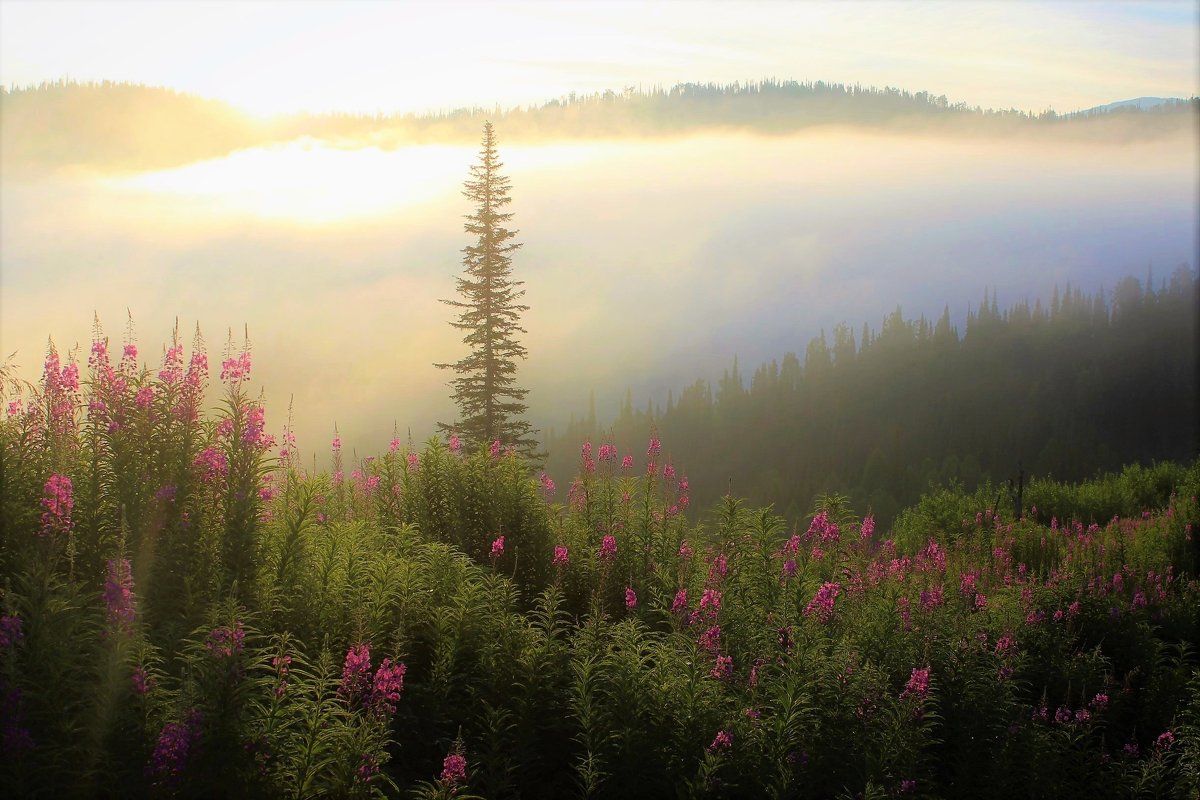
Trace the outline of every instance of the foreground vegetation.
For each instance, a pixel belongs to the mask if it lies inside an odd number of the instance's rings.
[[[0,788],[6,796],[148,796],[825,797],[1194,796],[1200,787],[1199,524],[1200,464],[1137,467],[1078,486],[1035,479],[1016,503],[1006,490],[949,488],[928,494],[885,531],[852,513],[844,496],[824,495],[795,531],[771,512],[725,497],[698,524],[687,520],[692,486],[655,438],[632,454],[603,441],[583,443],[576,478],[565,488],[535,476],[501,444],[467,457],[456,438],[418,448],[394,439],[379,458],[346,464],[336,437],[330,474],[307,472],[286,427],[276,441],[250,388],[251,353],[230,348],[221,362],[219,407],[205,411],[209,367],[201,339],[188,355],[177,337],[152,371],[129,343],[118,360],[98,331],[85,374],[51,350],[41,387],[6,393],[0,432],[0,607]]]

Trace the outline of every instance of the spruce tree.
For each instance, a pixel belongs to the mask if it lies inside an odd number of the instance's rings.
[[[536,457],[535,431],[521,416],[528,406],[523,402],[528,390],[515,385],[516,359],[526,357],[526,348],[518,341],[520,314],[529,308],[517,302],[524,296],[523,282],[511,279],[511,253],[521,246],[513,240],[517,232],[506,227],[513,215],[503,209],[509,202],[509,178],[500,174],[501,164],[496,149],[496,139],[491,122],[485,122],[479,163],[470,167],[470,178],[465,182],[463,195],[475,203],[475,212],[466,217],[465,231],[476,240],[463,249],[464,274],[456,280],[460,300],[441,300],[459,311],[451,326],[467,332],[463,339],[471,353],[455,363],[434,364],[441,369],[453,369],[457,376],[449,383],[461,417],[454,424],[437,423],[442,432],[458,436],[468,451],[474,451],[498,441],[530,457]]]

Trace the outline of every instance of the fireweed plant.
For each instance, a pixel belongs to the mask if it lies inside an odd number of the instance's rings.
[[[798,526],[731,497],[701,515],[689,507],[689,481],[657,437],[629,452],[610,441],[581,443],[578,476],[562,491],[499,441],[470,455],[454,437],[417,448],[393,438],[376,458],[349,459],[334,431],[329,474],[304,471],[289,423],[274,428],[253,389],[251,349],[231,345],[211,367],[200,335],[185,349],[177,335],[153,358],[139,351],[130,329],[118,350],[97,327],[89,352],[61,355],[51,344],[39,386],[23,388],[4,377],[0,411],[0,790],[4,796],[237,797],[946,797],[1195,796],[1200,786],[1199,465],[1138,467],[1076,486],[1034,479],[1019,509],[996,487],[935,489],[884,532],[836,496],[822,496]]]

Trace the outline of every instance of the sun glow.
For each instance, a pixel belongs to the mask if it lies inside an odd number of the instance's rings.
[[[307,138],[283,144],[240,150],[229,155],[173,168],[102,180],[106,186],[148,200],[171,198],[171,212],[221,217],[248,217],[306,224],[334,225],[355,220],[368,220],[456,201],[477,155],[475,146],[447,145],[413,145],[392,149],[361,145],[339,146]],[[595,160],[617,147],[612,144],[560,145],[502,148],[507,171],[518,180],[530,173]]]
[[[381,216],[457,194],[474,149],[460,146],[424,145],[385,151],[375,147],[338,148],[308,139],[283,144],[238,151],[222,158],[203,161],[176,168],[108,180],[110,187],[141,193],[172,196],[214,215],[248,216],[275,220],[327,224]]]

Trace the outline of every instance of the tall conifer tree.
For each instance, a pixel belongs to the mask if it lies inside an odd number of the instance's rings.
[[[513,215],[503,209],[509,202],[509,178],[499,173],[503,165],[498,156],[493,125],[485,121],[479,163],[470,167],[471,177],[465,182],[463,195],[475,203],[475,212],[466,217],[465,230],[476,241],[463,249],[464,274],[456,280],[460,300],[441,300],[459,311],[451,326],[467,332],[462,341],[471,349],[469,354],[457,362],[436,364],[438,368],[455,370],[456,376],[450,383],[461,418],[453,424],[438,423],[440,431],[459,436],[468,451],[478,450],[496,441],[534,458],[536,431],[520,416],[528,409],[524,401],[528,390],[515,385],[516,360],[526,358],[526,350],[516,336],[527,331],[519,326],[520,314],[529,308],[517,302],[524,296],[523,282],[511,278],[511,253],[521,246],[513,240],[517,232],[506,227]]]

